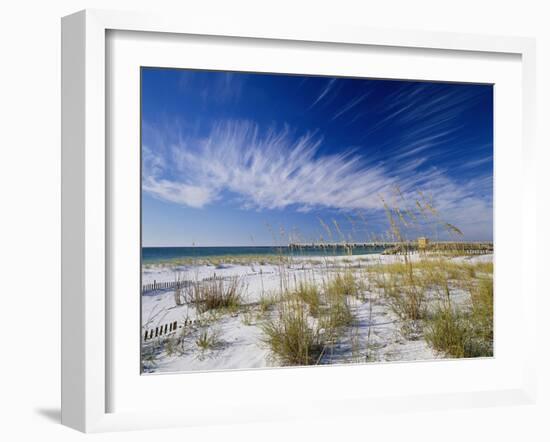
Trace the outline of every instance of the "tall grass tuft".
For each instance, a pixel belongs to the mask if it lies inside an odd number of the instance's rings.
[[[458,310],[451,305],[447,304],[438,307],[424,329],[424,335],[427,342],[436,350],[444,353],[448,356],[459,358],[465,357],[467,352],[468,330],[468,324]]]
[[[347,270],[343,272],[338,272],[333,278],[328,281],[326,289],[327,293],[339,296],[353,296],[357,295],[358,291],[358,285],[355,276],[351,270]]]
[[[264,335],[263,340],[282,364],[291,366],[302,365],[312,365],[317,363],[323,347],[319,333],[316,327],[312,326],[308,320],[308,309],[304,302],[300,300],[297,296],[289,296],[280,302],[275,317],[264,322],[261,326]]]
[[[428,321],[425,330],[425,339],[432,347],[450,357],[462,358],[481,357],[488,357],[493,355],[493,283],[492,279],[485,279],[472,286],[470,293],[471,307],[461,309],[452,306],[451,302],[445,302],[437,308]]]
[[[416,321],[424,318],[426,313],[426,286],[423,282],[415,273],[412,263],[397,263],[395,264],[389,264],[380,268],[374,268],[370,271],[376,271],[374,276],[376,283],[382,290],[384,298],[391,309],[401,320],[405,321],[409,320]]]
[[[195,306],[200,314],[210,310],[223,309],[228,309],[233,310],[241,306],[244,287],[241,277],[233,277],[226,280],[217,278],[201,281],[195,281],[185,287],[183,296],[186,302]]]
[[[358,286],[355,275],[351,271],[347,270],[344,272],[338,272],[323,282],[323,291],[321,294],[321,303],[318,316],[319,328],[322,332],[327,344],[331,345],[345,332],[345,328],[353,326],[355,318],[352,311],[349,298],[358,293]]]
[[[325,307],[320,321],[321,327],[329,332],[329,334],[334,336],[338,334],[340,328],[352,325],[354,317],[350,307],[349,301],[347,296],[338,291],[332,290],[327,290],[325,297]]]
[[[471,291],[471,298],[472,306],[471,319],[474,331],[474,339],[477,343],[477,346],[482,356],[492,356],[493,352],[493,278],[481,280]]]
[[[319,314],[319,310],[321,302],[321,294],[318,287],[314,282],[300,281],[297,285],[295,292],[296,296],[308,305],[309,309],[309,313],[314,317],[317,317]]]
[[[220,344],[219,335],[218,331],[207,328],[201,330],[195,342],[198,348],[203,352],[216,347]]]

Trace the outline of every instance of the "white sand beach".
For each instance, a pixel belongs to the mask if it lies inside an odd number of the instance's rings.
[[[230,311],[198,312],[195,306],[185,303],[177,306],[174,289],[147,291],[142,296],[142,339],[144,359],[143,368],[144,373],[258,368],[282,365],[266,344],[261,326],[262,322],[275,314],[277,294],[292,291],[304,280],[321,286],[331,274],[345,269],[359,276],[364,281],[358,294],[347,299],[353,318],[353,326],[344,328],[324,351],[318,362],[320,364],[428,360],[444,357],[429,346],[420,333],[403,331],[403,322],[390,307],[373,281],[369,281],[369,267],[403,262],[403,256],[372,254],[338,257],[295,257],[281,265],[250,263],[251,264],[189,265],[147,265],[142,269],[142,284],[149,284],[182,280],[199,282],[214,278],[225,282],[238,277],[242,293],[242,300],[239,307]],[[471,263],[492,262],[492,254],[485,255],[447,258],[450,262]],[[465,302],[469,296],[465,289],[451,285],[449,294],[453,302],[459,304]],[[166,332],[163,337],[144,338],[146,332],[177,321],[177,328]],[[198,341],[202,332],[215,336],[215,343],[206,349],[199,348]],[[170,339],[178,344],[176,349],[166,348]],[[414,261],[421,259],[418,254],[412,254],[407,259]],[[266,300],[273,304],[266,310],[262,302]],[[433,296],[428,292],[426,296],[428,304]]]

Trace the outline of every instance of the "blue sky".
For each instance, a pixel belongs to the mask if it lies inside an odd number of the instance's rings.
[[[462,231],[464,240],[492,240],[493,208],[493,90],[491,85],[482,85],[221,72],[151,68],[142,68],[142,228],[143,246],[209,246],[285,244],[289,241],[349,240],[362,241],[388,236],[389,224],[381,201],[409,216],[401,227],[407,238],[425,235],[431,238],[448,239],[450,234],[444,223],[451,223]]]

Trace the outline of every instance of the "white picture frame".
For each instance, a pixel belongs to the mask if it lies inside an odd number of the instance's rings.
[[[133,31],[169,34],[229,37],[292,42],[333,43],[341,45],[367,45],[382,48],[426,49],[446,51],[468,51],[482,56],[489,53],[512,54],[521,57],[522,92],[521,149],[522,167],[520,257],[522,261],[521,289],[523,314],[535,318],[536,304],[535,267],[526,265],[529,256],[535,256],[535,175],[529,172],[534,169],[535,41],[527,38],[349,28],[324,24],[301,26],[243,21],[218,22],[196,17],[171,17],[108,11],[87,10],[63,18],[62,25],[62,424],[87,432],[209,424],[216,422],[248,422],[296,417],[303,418],[330,414],[360,415],[381,409],[391,411],[414,409],[480,406],[516,403],[530,403],[534,400],[535,388],[534,340],[528,341],[521,360],[522,370],[521,384],[486,390],[480,389],[458,393],[410,394],[351,398],[336,394],[323,401],[312,400],[309,408],[285,406],[256,407],[250,396],[238,399],[238,408],[249,412],[236,415],[229,410],[206,416],[200,406],[191,414],[189,410],[158,406],[148,411],[111,411],[107,399],[112,386],[108,375],[111,355],[107,337],[111,314],[107,290],[109,285],[107,267],[109,263],[108,246],[111,232],[107,227],[111,201],[109,193],[106,121],[108,117],[106,69],[107,55],[106,34],[111,31]],[[526,320],[525,335],[535,337],[535,324]],[[296,369],[283,370],[288,378]],[[351,367],[356,373],[364,367]]]

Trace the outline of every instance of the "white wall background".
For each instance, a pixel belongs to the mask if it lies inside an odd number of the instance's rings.
[[[546,205],[539,210],[539,276],[547,273],[548,234],[543,232],[550,225],[547,206],[549,191],[549,137],[545,129],[550,119],[550,15],[547,2],[532,0],[513,1],[473,0],[396,0],[392,1],[346,0],[331,1],[279,0],[264,1],[230,0],[175,1],[159,0],[56,0],[50,1],[20,0],[2,3],[0,10],[0,263],[0,437],[4,440],[83,440],[85,436],[59,425],[60,351],[60,17],[84,8],[106,8],[128,10],[168,10],[175,14],[214,14],[229,19],[234,15],[283,21],[289,17],[307,22],[345,23],[383,28],[400,28],[533,36],[537,38],[538,52],[539,201]],[[543,323],[550,309],[549,300],[542,297],[539,310],[540,348],[540,396],[538,404],[533,406],[369,416],[362,420],[337,420],[330,422],[293,422],[277,425],[273,424],[94,435],[94,440],[198,440],[202,441],[263,440],[408,440],[549,440],[550,395],[549,326]],[[550,291],[541,286],[538,293],[550,295]]]

